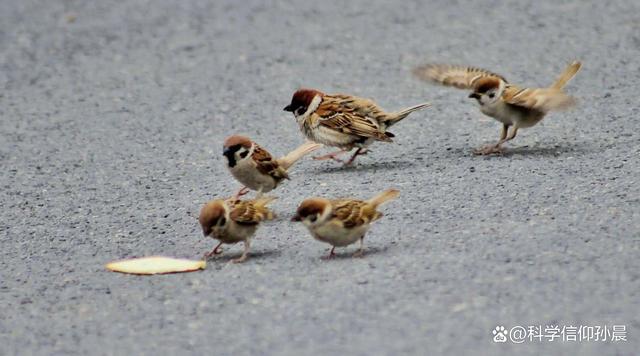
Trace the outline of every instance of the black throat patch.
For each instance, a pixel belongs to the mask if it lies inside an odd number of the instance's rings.
[[[227,158],[229,167],[234,168],[237,163],[236,159],[235,158],[235,153],[240,149],[241,145],[234,145],[223,150],[223,155]]]

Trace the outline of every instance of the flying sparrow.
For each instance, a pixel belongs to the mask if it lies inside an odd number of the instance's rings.
[[[469,97],[477,100],[482,113],[495,119],[503,124],[500,140],[496,144],[487,146],[476,150],[475,154],[485,154],[500,153],[502,144],[515,138],[518,129],[532,127],[542,120],[549,111],[567,109],[575,104],[575,99],[569,96],[562,90],[569,80],[573,78],[581,66],[581,62],[573,61],[549,88],[521,88],[507,83],[506,79],[499,75],[480,68],[435,64],[428,64],[414,69],[414,74],[419,78],[424,80],[458,88],[473,90]],[[510,134],[508,132],[510,126],[514,126]]]
[[[229,136],[224,142],[223,149],[223,154],[227,160],[227,167],[231,173],[239,182],[245,186],[237,193],[236,198],[246,193],[248,188],[262,193],[266,193],[274,189],[284,180],[289,178],[287,171],[293,164],[307,154],[321,147],[323,145],[310,142],[303,144],[288,154],[278,159],[274,159],[270,153],[247,137],[238,135]]]
[[[382,217],[382,213],[376,210],[379,205],[395,198],[399,195],[399,190],[389,189],[366,201],[347,199],[330,200],[323,198],[312,198],[304,200],[297,209],[297,213],[291,221],[301,221],[309,230],[315,239],[333,245],[327,258],[333,257],[335,247],[341,247],[349,245],[359,240],[360,247],[353,257],[359,257],[363,255],[363,239],[372,222]]]
[[[363,154],[365,149],[375,141],[392,142],[393,134],[386,130],[390,127],[403,119],[413,112],[431,106],[427,102],[392,113],[385,112],[371,100],[343,94],[328,95],[313,89],[300,89],[294,93],[291,103],[283,109],[293,113],[302,132],[310,140],[329,146],[338,147],[342,150],[315,159],[332,159],[341,161],[335,157],[356,147],[356,151],[346,163],[347,165],[352,163],[358,155]]]
[[[207,203],[201,210],[199,220],[204,236],[210,236],[219,241],[218,245],[210,252],[205,255],[205,259],[213,255],[223,253],[220,247],[223,243],[230,244],[240,242],[244,242],[244,251],[241,257],[232,260],[231,263],[239,263],[247,260],[251,239],[261,221],[274,219],[274,213],[265,206],[276,198],[272,197],[262,197],[257,199],[244,201],[228,199],[226,200],[214,200]]]

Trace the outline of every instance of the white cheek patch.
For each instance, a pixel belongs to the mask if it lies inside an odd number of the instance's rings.
[[[332,212],[330,207],[326,207],[323,212],[320,216],[318,220],[319,221],[323,221],[323,222],[329,219],[330,217],[331,212]]]
[[[316,110],[319,106],[322,100],[321,96],[317,95],[313,97],[313,99],[309,106],[305,112],[301,117],[303,117],[305,118],[312,114],[312,113],[316,111]]]
[[[241,161],[246,159],[251,158],[255,150],[255,144],[252,144],[251,148],[249,149],[248,150],[243,148],[244,149],[240,150],[236,153],[236,159],[237,161]],[[243,157],[241,155],[242,153],[246,153],[244,152],[248,153]]]
[[[502,96],[506,88],[506,84],[505,82],[501,80],[500,83],[498,90],[498,92],[496,94],[498,98]]]

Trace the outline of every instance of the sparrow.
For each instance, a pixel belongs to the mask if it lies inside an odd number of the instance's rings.
[[[244,242],[244,249],[243,254],[239,258],[231,260],[232,263],[237,263],[244,262],[248,257],[251,240],[257,229],[260,222],[273,219],[275,216],[273,212],[266,207],[276,197],[261,197],[256,199],[243,201],[231,199],[224,200],[220,199],[211,201],[205,204],[200,213],[199,220],[202,230],[204,236],[209,236],[219,241],[218,245],[210,252],[204,255],[205,260],[212,255],[216,255],[222,253],[221,247],[222,243],[231,244],[239,242]]]
[[[278,159],[274,159],[270,153],[247,137],[238,135],[229,136],[224,142],[223,147],[223,154],[227,160],[227,167],[231,173],[244,187],[236,194],[236,198],[248,192],[247,188],[259,192],[259,194],[266,193],[274,189],[284,180],[289,178],[287,170],[297,161],[307,154],[321,147],[323,145],[309,142],[303,144],[288,154]]]
[[[502,123],[501,139],[495,144],[483,147],[473,152],[477,154],[484,154],[501,153],[501,145],[506,142],[516,137],[518,129],[532,127],[542,120],[549,111],[566,109],[574,105],[576,101],[562,90],[569,80],[573,78],[581,67],[581,62],[575,61],[566,67],[564,71],[549,88],[521,88],[511,84],[502,76],[484,69],[473,67],[437,64],[428,64],[414,69],[413,73],[420,79],[444,85],[464,89],[471,89],[472,93],[468,97],[477,100],[482,113]],[[508,132],[513,125],[512,132]]]
[[[399,190],[389,189],[366,201],[349,199],[343,199],[331,200],[323,198],[312,198],[304,200],[297,208],[297,212],[292,221],[302,222],[309,230],[315,239],[332,245],[329,255],[324,258],[333,258],[335,248],[352,244],[359,240],[361,248],[352,256],[360,257],[364,254],[363,239],[371,224],[382,217],[382,213],[375,209],[380,205],[399,196]]]
[[[430,103],[424,103],[391,113],[386,112],[371,100],[354,96],[341,94],[329,95],[313,89],[300,89],[294,93],[290,104],[283,109],[293,113],[300,129],[306,137],[312,141],[326,145],[340,148],[342,150],[314,159],[331,159],[342,162],[336,156],[356,148],[355,154],[344,164],[350,165],[357,156],[366,152],[366,148],[375,141],[390,142],[395,135],[386,129],[399,122],[413,112],[429,107]]]

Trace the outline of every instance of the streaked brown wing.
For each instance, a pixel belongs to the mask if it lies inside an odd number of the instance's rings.
[[[233,207],[233,209],[230,213],[230,218],[238,223],[243,224],[257,224],[263,220],[264,220],[266,215],[264,210],[267,208],[260,208],[256,206],[252,200],[246,201],[240,201],[236,203]]]
[[[333,207],[333,213],[334,217],[341,221],[346,228],[351,228],[363,225],[375,220],[382,215],[364,201],[344,199],[345,200],[334,200],[331,202]]]
[[[336,95],[332,96],[326,95],[315,113],[320,119],[319,124],[332,129],[346,134],[391,142],[390,137],[380,130],[376,117],[383,113],[371,100],[343,95]]]
[[[252,157],[256,163],[258,171],[264,174],[268,174],[277,179],[281,179],[288,178],[286,172],[282,169],[280,169],[278,162],[272,156],[268,151],[257,145],[255,145],[254,151]]]
[[[522,107],[536,110],[546,112],[553,110],[561,110],[569,108],[575,104],[575,99],[567,95],[559,89],[551,88],[520,88],[510,85],[505,88],[502,98],[506,103]]]
[[[323,103],[331,103],[330,107],[339,107],[342,111],[351,112],[363,117],[369,117],[374,119],[385,114],[385,112],[373,101],[369,99],[343,94],[335,94],[333,95],[326,95],[323,99]]]
[[[473,88],[476,81],[482,78],[492,77],[507,82],[505,78],[500,75],[487,70],[475,67],[462,66],[442,64],[428,64],[418,67],[413,70],[413,74],[420,79],[427,81],[433,82],[447,86],[451,86],[462,89],[469,89]]]

